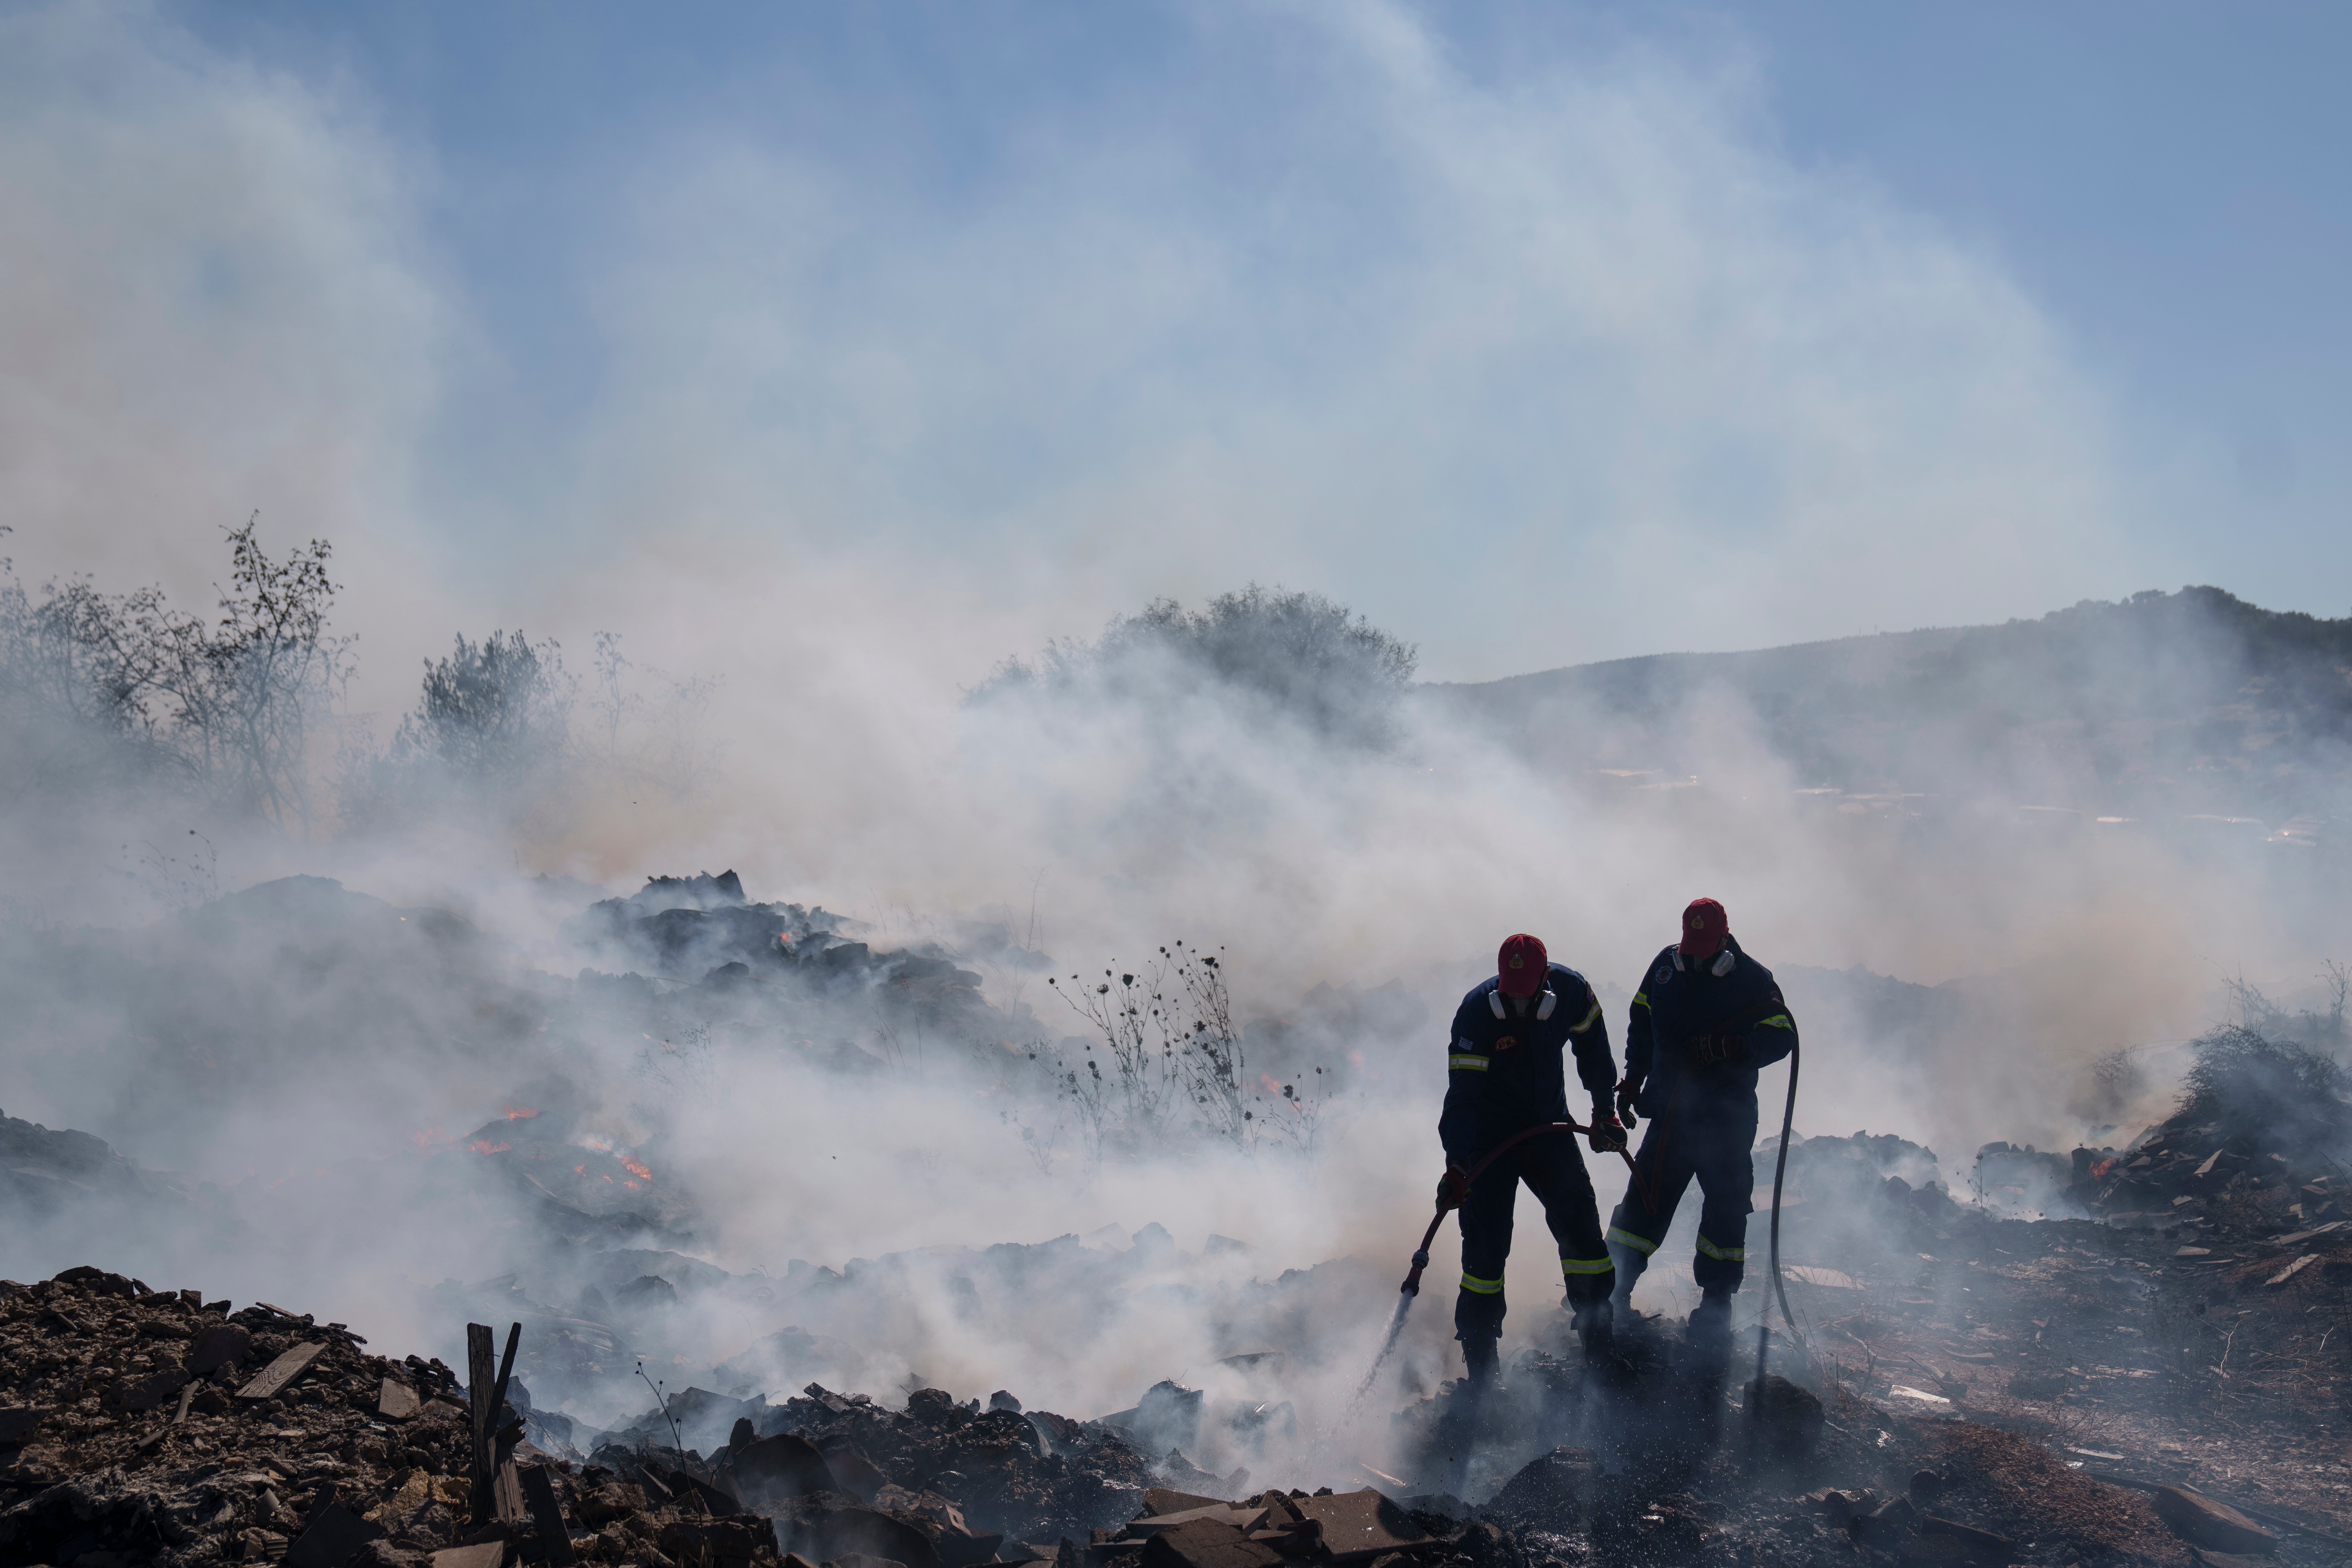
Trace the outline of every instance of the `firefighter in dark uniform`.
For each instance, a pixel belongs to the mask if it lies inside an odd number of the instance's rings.
[[[1549,961],[1543,942],[1518,933],[1501,944],[1497,975],[1467,993],[1454,1019],[1448,1047],[1448,1084],[1439,1130],[1449,1166],[1438,1190],[1441,1206],[1459,1206],[1464,1270],[1454,1319],[1473,1384],[1483,1386],[1493,1379],[1506,1305],[1503,1282],[1518,1184],[1523,1181],[1543,1204],[1548,1226],[1558,1245],[1568,1307],[1590,1356],[1605,1348],[1612,1328],[1612,1266],[1600,1224],[1594,1191],[1570,1133],[1537,1134],[1508,1149],[1471,1181],[1470,1172],[1516,1131],[1568,1120],[1563,1056],[1572,1049],[1580,1080],[1592,1100],[1591,1143],[1596,1152],[1622,1148],[1624,1133],[1609,1103],[1615,1068],[1600,1002],[1581,973]]]
[[[1635,1157],[1636,1180],[1612,1215],[1608,1237],[1619,1300],[1626,1298],[1666,1233],[1681,1197],[1696,1176],[1702,1197],[1693,1274],[1703,1296],[1688,1324],[1692,1342],[1728,1349],[1732,1298],[1744,1278],[1745,1237],[1754,1181],[1752,1151],[1758,1134],[1758,1070],[1784,1059],[1797,1042],[1796,1026],[1771,973],[1739,949],[1720,902],[1701,897],[1685,910],[1681,940],[1654,959],[1630,1007],[1625,1078],[1617,1089],[1617,1103],[1629,1127],[1646,1116],[1651,1123]]]

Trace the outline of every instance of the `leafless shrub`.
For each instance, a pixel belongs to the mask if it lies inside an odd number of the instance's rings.
[[[53,765],[49,784],[74,789],[92,782],[164,779],[184,784],[217,807],[254,814],[309,835],[317,816],[310,784],[318,734],[349,679],[351,639],[328,633],[336,585],[328,575],[331,546],[316,538],[273,561],[259,545],[256,518],[227,532],[232,568],[213,621],[173,608],[160,586],[107,595],[84,577],[47,584],[37,600],[10,576],[0,593],[0,687],[18,744],[31,744]]]
[[[1076,1060],[1055,1058],[1059,1089],[1085,1129],[1097,1165],[1106,1150],[1131,1153],[1182,1135],[1202,1136],[1247,1152],[1274,1142],[1310,1147],[1318,1131],[1319,1099],[1265,1075],[1252,1080],[1219,955],[1186,947],[1181,941],[1162,948],[1140,973],[1105,970],[1101,980],[1089,984],[1076,974],[1047,982],[1087,1022],[1100,1043],[1082,1046]]]

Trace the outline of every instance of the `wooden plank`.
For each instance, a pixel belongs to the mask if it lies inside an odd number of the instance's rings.
[[[173,1419],[173,1425],[184,1424],[197,1386],[192,1383],[184,1387],[182,1391],[175,1414]]]
[[[506,1542],[494,1541],[475,1545],[456,1547],[435,1552],[429,1559],[431,1568],[500,1568],[505,1553]]]
[[[470,1409],[469,1475],[471,1483],[470,1515],[477,1525],[489,1522],[495,1514],[492,1431],[496,1412],[492,1401],[495,1380],[492,1331],[487,1324],[467,1324],[467,1389]]]
[[[523,1521],[525,1508],[520,1480],[513,1457],[515,1447],[521,1436],[521,1425],[519,1419],[513,1426],[500,1426],[493,1432],[492,1500],[495,1518],[502,1524],[518,1525]],[[504,1421],[508,1391],[519,1343],[521,1324],[512,1323],[493,1389],[493,1425]]]
[[[2320,1254],[2307,1254],[2299,1258],[2281,1271],[2265,1281],[2265,1288],[2276,1287],[2293,1279],[2313,1263],[2318,1260]]]
[[[502,1446],[493,1474],[493,1514],[499,1524],[520,1525],[526,1518],[526,1506],[520,1469],[511,1457],[511,1449]]]
[[[236,1394],[238,1400],[257,1401],[275,1395],[298,1377],[326,1348],[323,1343],[310,1343],[296,1346],[283,1353]]]
[[[577,1561],[551,1479],[544,1467],[535,1465],[520,1470],[520,1477],[523,1497],[536,1529],[541,1548],[551,1568],[571,1568]]]

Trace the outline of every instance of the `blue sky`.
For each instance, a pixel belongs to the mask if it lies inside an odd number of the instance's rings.
[[[584,614],[656,559],[676,573],[748,541],[774,572],[848,571],[924,584],[971,611],[966,662],[1165,594],[1193,597],[1255,578],[1329,590],[1422,644],[1430,674],[1476,677],[1671,647],[1727,647],[2015,615],[2195,579],[2281,607],[2352,611],[2352,452],[2346,100],[2330,80],[2352,23],[2326,6],[1891,6],[1824,2],[1767,6],[230,5],[11,7],[13,110],[0,110],[0,197],[36,242],[0,331],[18,349],[0,437],[23,562],[191,572],[205,531],[173,511],[313,518],[389,584],[370,625]]]

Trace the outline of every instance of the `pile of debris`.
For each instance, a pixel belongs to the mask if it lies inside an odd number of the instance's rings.
[[[1490,1568],[1515,1559],[1497,1531],[1407,1510],[1377,1493],[1264,1493],[1244,1504],[1154,1484],[1171,1479],[1221,1485],[1172,1452],[1156,1465],[1108,1426],[1033,1411],[1001,1392],[987,1409],[919,1389],[901,1413],[814,1386],[776,1409],[786,1430],[760,1434],[744,1419],[715,1452],[611,1445],[567,1459],[529,1439],[565,1446],[547,1419],[534,1420],[511,1376],[519,1324],[494,1375],[488,1329],[477,1324],[467,1383],[436,1360],[373,1356],[349,1329],[263,1303],[240,1309],[83,1266],[32,1286],[0,1281],[0,1563],[111,1568],[135,1563],[285,1563],[290,1568],[385,1568],[431,1558],[435,1568],[594,1563],[667,1568],[722,1562],[941,1568],[1050,1561],[1059,1568],[1256,1568],[1279,1563],[1366,1563],[1399,1551],[1433,1568],[1456,1561]]]
[[[1171,1452],[1156,1462],[1108,1426],[1026,1410],[1006,1391],[982,1404],[920,1388],[900,1411],[815,1385],[770,1410],[773,1431],[743,1418],[714,1450],[605,1443],[581,1456],[549,1420],[533,1420],[512,1373],[519,1325],[497,1359],[488,1328],[471,1324],[466,1382],[436,1361],[369,1355],[358,1335],[264,1303],[241,1309],[82,1267],[35,1286],[0,1283],[0,1563],[109,1568],[282,1563],[291,1568],[567,1568],[584,1563],[656,1568],[967,1568],[1030,1563],[1072,1568],[1536,1568],[1592,1560],[2020,1563],[2121,1560],[2190,1568],[2222,1552],[2272,1552],[2293,1568],[2335,1539],[2317,1530],[2286,1532],[2190,1485],[2095,1479],[2018,1431],[1927,1407],[1952,1402],[1912,1390],[1876,1405],[1839,1381],[1810,1390],[1768,1375],[1738,1398],[1647,1331],[1652,1351],[1577,1391],[1582,1363],[1520,1364],[1514,1376],[1573,1398],[1544,1422],[1560,1435],[1598,1415],[1607,1448],[1546,1448],[1506,1476],[1483,1508],[1412,1488],[1249,1491],[1246,1473],[1214,1478]]]
[[[2198,1041],[2179,1108],[2170,1118],[2147,1129],[2124,1150],[2077,1148],[2073,1155],[2071,1199],[2112,1225],[2168,1228],[2219,1237],[2293,1233],[2284,1239],[2303,1242],[2352,1226],[2352,1173],[2338,1157],[2352,1148],[2352,1108],[2341,1097],[2345,1076],[2336,1062],[2296,1045],[2233,1027],[2216,1031]]]

